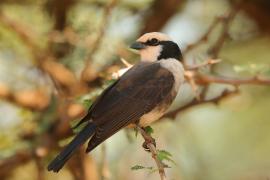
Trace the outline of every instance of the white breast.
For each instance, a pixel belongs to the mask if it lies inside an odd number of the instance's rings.
[[[165,68],[170,71],[173,75],[175,80],[174,89],[175,87],[176,92],[178,92],[180,86],[184,81],[184,70],[183,66],[181,62],[175,59],[171,58],[169,59],[164,59],[159,61],[159,62],[163,68]]]

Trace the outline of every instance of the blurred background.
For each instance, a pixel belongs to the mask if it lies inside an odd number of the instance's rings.
[[[174,162],[166,162],[171,168],[165,169],[169,180],[270,180],[270,114],[270,1],[263,0],[135,0],[0,0],[0,179],[15,180],[118,180],[159,179],[159,175],[148,168],[134,170],[130,169],[137,165],[156,168],[151,156],[141,146],[143,140],[140,136],[136,137],[133,130],[122,130],[86,156],[83,147],[58,174],[47,172],[46,167],[49,162],[72,137],[73,132],[71,128],[85,113],[87,109],[100,92],[114,80],[112,74],[127,66],[119,59],[124,59],[132,65],[139,60],[139,56],[128,48],[129,44],[145,32],[160,31],[169,34],[182,50],[186,67],[194,66],[220,58],[221,62],[200,67],[190,70],[187,83],[183,86],[169,113],[153,125],[154,132],[153,137],[157,140],[157,149],[163,149],[171,153]]]

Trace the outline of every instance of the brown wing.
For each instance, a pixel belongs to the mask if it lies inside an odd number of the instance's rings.
[[[95,134],[91,139],[88,146],[87,151],[90,151],[109,137],[124,127],[131,123],[135,123],[140,117],[154,109],[172,90],[174,83],[174,77],[168,70],[163,68],[157,63],[140,63],[140,64],[132,68],[119,79],[117,83],[112,86],[95,104],[91,109],[91,118],[98,127]]]

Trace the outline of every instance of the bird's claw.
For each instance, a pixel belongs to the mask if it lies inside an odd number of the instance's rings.
[[[148,144],[153,144],[156,148],[156,143],[155,139],[151,137],[152,138],[150,138],[146,140],[145,141],[142,145],[142,147],[143,147],[145,151],[150,152],[150,149],[148,148]]]

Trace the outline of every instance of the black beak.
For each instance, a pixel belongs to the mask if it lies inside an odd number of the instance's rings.
[[[133,42],[135,43],[131,44],[130,48],[134,49],[139,50],[146,48],[146,45],[142,44],[144,43],[138,42]]]

